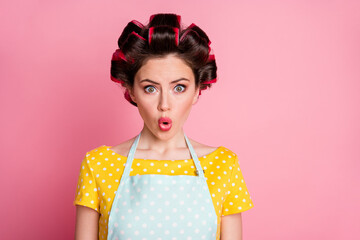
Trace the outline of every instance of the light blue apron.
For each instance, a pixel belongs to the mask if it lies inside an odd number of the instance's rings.
[[[111,208],[108,225],[108,234],[107,239],[112,240],[207,240],[215,240],[217,229],[217,217],[204,173],[197,156],[190,142],[185,134],[184,135],[191,154],[196,167],[196,176],[186,175],[172,175],[150,174],[130,176],[130,172],[134,157],[141,133],[140,133],[135,140],[130,149],[124,171]]]

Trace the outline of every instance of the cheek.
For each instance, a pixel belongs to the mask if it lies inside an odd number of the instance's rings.
[[[177,101],[176,104],[176,108],[179,116],[182,117],[186,117],[185,115],[190,112],[190,111],[192,107],[192,98],[186,98],[188,99],[184,99],[184,101]]]
[[[152,118],[153,116],[156,112],[156,104],[151,102],[152,101],[145,101],[142,99],[137,102],[138,106],[138,110],[144,121],[147,119]]]
[[[154,105],[155,104],[152,104],[148,101],[139,101],[138,104],[139,111],[140,110],[143,112],[149,112],[149,113],[153,111]]]

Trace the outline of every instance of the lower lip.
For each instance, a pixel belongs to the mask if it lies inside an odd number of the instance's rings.
[[[166,124],[160,123],[158,124],[160,129],[163,131],[167,131],[171,129],[172,124],[170,123]]]

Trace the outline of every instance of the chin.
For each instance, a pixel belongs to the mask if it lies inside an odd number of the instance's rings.
[[[165,131],[159,130],[156,132],[158,137],[159,138],[163,140],[165,140],[169,139],[174,136],[174,133],[171,128],[169,131]]]
[[[172,128],[170,130],[166,131],[161,130],[157,125],[157,128],[153,134],[157,137],[162,140],[167,140],[172,138],[177,132],[176,128],[175,130],[173,125]]]

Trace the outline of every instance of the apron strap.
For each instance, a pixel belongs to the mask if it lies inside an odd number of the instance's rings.
[[[204,171],[201,166],[200,161],[198,159],[197,155],[190,142],[185,133],[184,132],[185,139],[191,154],[196,167],[195,174],[201,177],[202,178],[204,178]]]
[[[133,162],[134,157],[137,147],[141,134],[141,132],[140,132],[133,143],[130,150],[128,154],[127,160],[125,164],[125,168],[120,181],[120,185],[124,183],[126,178],[130,176],[131,167]],[[202,177],[200,178],[205,178],[204,174],[204,170],[202,168],[199,160],[190,142],[185,133],[184,134],[184,135],[187,145],[189,149],[196,168],[195,173],[196,175]]]

